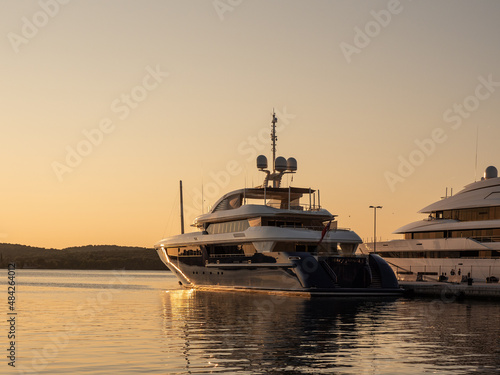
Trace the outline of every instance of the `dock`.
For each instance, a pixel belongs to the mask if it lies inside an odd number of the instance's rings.
[[[399,284],[405,291],[408,296],[438,297],[448,301],[460,299],[467,299],[471,298],[496,300],[500,301],[500,284],[496,283],[474,283],[470,285],[467,283],[454,283],[442,282],[422,281],[416,282],[400,281]]]

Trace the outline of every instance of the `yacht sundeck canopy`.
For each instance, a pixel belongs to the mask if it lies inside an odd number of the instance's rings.
[[[291,187],[289,188],[249,188],[236,190],[226,194],[215,203],[211,211],[212,212],[220,210],[232,209],[240,207],[243,199],[267,199],[281,201],[285,206],[288,204],[288,200],[295,201],[301,198],[305,194],[311,194],[315,192],[315,190],[306,188]]]

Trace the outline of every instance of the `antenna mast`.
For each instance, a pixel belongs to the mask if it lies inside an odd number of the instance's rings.
[[[183,193],[182,184],[182,180],[180,180],[180,211],[181,229],[181,234],[184,234],[184,217],[183,200]]]
[[[475,173],[474,180],[476,183],[477,179],[477,170],[478,152],[478,124],[476,127],[476,145],[475,162]]]
[[[273,109],[272,129],[271,136],[272,143],[273,161],[273,172],[275,172],[276,148],[276,143],[277,139],[276,132],[276,124],[278,120]]]
[[[295,173],[297,169],[297,162],[295,158],[291,157],[287,159],[281,156],[276,157],[276,143],[277,139],[276,132],[276,124],[278,120],[273,108],[272,119],[272,126],[271,137],[272,145],[273,163],[272,173],[268,168],[267,158],[263,155],[259,155],[257,158],[257,168],[261,171],[267,173],[262,186],[265,190],[268,186],[269,182],[272,181],[272,188],[279,188],[281,183],[282,177],[285,173]]]

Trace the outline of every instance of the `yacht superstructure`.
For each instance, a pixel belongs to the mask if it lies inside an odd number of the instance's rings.
[[[310,295],[393,295],[401,292],[394,274],[389,265],[378,255],[360,256],[355,254],[357,247],[362,241],[354,231],[337,227],[336,216],[320,206],[319,193],[316,205],[316,191],[309,188],[281,187],[283,174],[297,172],[297,161],[293,158],[274,157],[276,149],[275,126],[278,118],[273,114],[271,139],[273,147],[273,170],[267,170],[267,158],[261,154],[257,159],[257,168],[266,174],[262,186],[231,191],[220,198],[212,207],[210,211],[197,217],[194,222],[197,232],[176,235],[159,241],[155,246],[160,258],[185,287],[225,290],[253,290],[273,292],[304,293]]]
[[[420,280],[445,280],[457,282],[469,280],[484,282],[497,282],[500,275],[500,179],[496,168],[491,166],[486,169],[483,179],[468,185],[460,192],[431,204],[419,211],[427,215],[426,219],[408,224],[398,229],[393,233],[404,235],[404,239],[376,243],[376,252],[391,264],[399,279],[407,281]],[[362,245],[363,252],[373,252],[373,243]]]

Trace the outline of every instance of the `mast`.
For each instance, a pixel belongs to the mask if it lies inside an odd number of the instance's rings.
[[[182,180],[180,180],[180,211],[181,229],[181,234],[184,234],[184,220],[183,203],[183,193],[182,184]]]
[[[273,109],[272,129],[271,136],[272,143],[273,163],[273,173],[275,172],[275,168],[276,150],[276,143],[277,139],[276,132],[276,124],[278,120]]]
[[[478,124],[476,127],[476,144],[475,161],[475,171],[474,182],[478,181],[477,180],[477,168],[478,150]]]
[[[297,162],[295,158],[291,157],[287,159],[281,156],[276,157],[276,143],[277,139],[276,132],[276,124],[278,120],[273,108],[272,119],[272,129],[270,138],[272,142],[272,153],[273,157],[272,166],[272,172],[268,166],[267,158],[263,155],[259,155],[257,158],[257,168],[261,171],[266,173],[266,176],[262,185],[264,188],[268,187],[269,182],[272,181],[272,188],[279,188],[282,178],[285,173],[295,173],[297,169]]]

